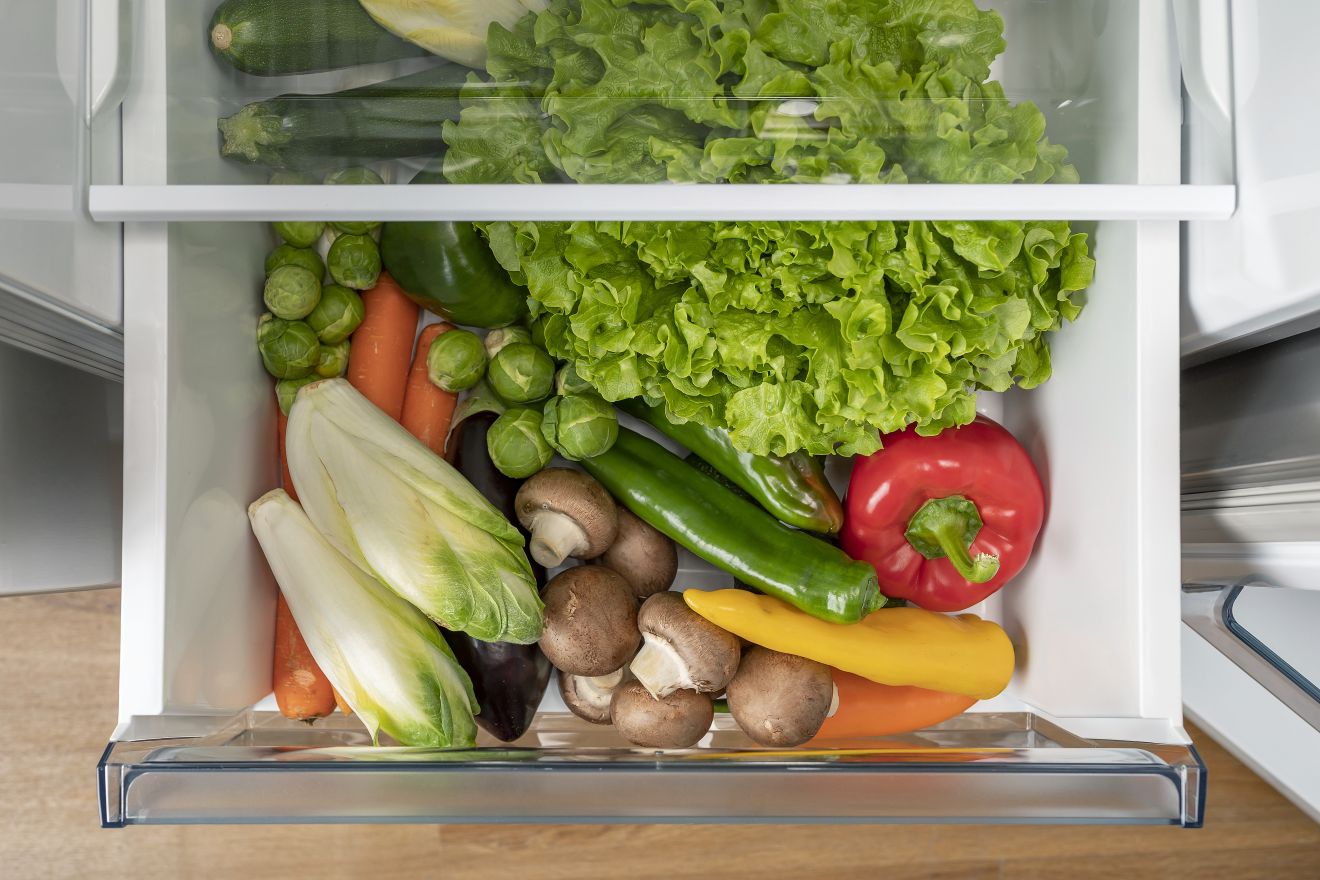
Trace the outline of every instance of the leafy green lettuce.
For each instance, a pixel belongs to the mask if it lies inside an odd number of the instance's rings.
[[[1061,222],[690,223],[488,223],[484,227],[500,263],[529,290],[533,315],[552,355],[573,362],[579,375],[610,401],[639,396],[665,405],[673,417],[729,429],[736,446],[755,453],[865,454],[879,448],[879,434],[915,423],[927,435],[974,418],[975,390],[1035,386],[1051,374],[1045,334],[1077,316],[1094,268],[1085,239]],[[1073,182],[1078,178],[1063,149],[1044,138],[1044,117],[1032,103],[1011,104],[989,74],[990,63],[1004,48],[1001,19],[968,0],[554,0],[546,11],[490,31],[488,71],[502,91],[471,90],[458,123],[446,123],[446,177],[454,183],[523,182]]]
[[[450,149],[445,171],[453,182],[540,182],[559,179],[559,172],[577,182],[1069,182],[1078,179],[1062,148],[1047,142],[1042,112],[1030,102],[1010,104],[998,82],[986,82],[991,61],[1004,49],[1000,16],[965,0],[554,0],[546,11],[524,17],[510,30],[493,23],[488,36],[488,72],[509,91],[493,97],[487,89],[471,91],[459,122],[445,124]]]
[[[675,418],[728,429],[737,447],[758,454],[783,454],[802,449],[814,454],[867,454],[879,448],[878,435],[915,423],[927,435],[974,419],[976,389],[1004,390],[1016,383],[1028,389],[1049,378],[1050,360],[1045,334],[1082,310],[1077,293],[1090,283],[1094,266],[1083,235],[1071,233],[1066,222],[1031,222],[669,223],[489,224],[490,240],[499,260],[530,290],[533,316],[552,355],[573,362],[579,375],[610,401],[640,396],[665,406]]]

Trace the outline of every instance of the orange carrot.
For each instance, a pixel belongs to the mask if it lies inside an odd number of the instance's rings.
[[[883,736],[913,731],[943,722],[964,712],[976,702],[975,698],[909,686],[891,686],[880,684],[837,669],[832,671],[839,698],[838,712],[827,720],[811,742],[851,738]]]
[[[273,689],[280,711],[285,717],[308,722],[329,715],[335,706],[333,690],[326,676],[317,664],[300,632],[284,597],[280,594],[277,598],[273,671],[272,677]]]
[[[425,327],[418,340],[415,354],[409,377],[400,420],[402,426],[439,455],[443,456],[451,422],[458,395],[439,388],[429,380],[427,362],[430,346],[439,335],[454,328],[445,322]]]
[[[351,706],[345,701],[338,691],[332,688],[334,703],[345,716],[351,716],[353,713]]]
[[[347,378],[365,397],[397,421],[401,415],[417,323],[420,310],[388,274],[382,273],[376,287],[362,294],[365,310],[364,320],[351,338],[350,357]]]
[[[285,491],[295,502],[299,500],[289,470],[285,446],[285,441],[288,418],[281,410],[277,410],[278,428],[278,456],[281,472],[281,484]]]

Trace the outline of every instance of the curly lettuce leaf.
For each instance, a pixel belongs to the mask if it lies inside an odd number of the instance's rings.
[[[451,154],[445,168],[455,182],[550,180],[546,164],[577,182],[951,182],[1076,181],[1064,149],[1044,138],[1044,116],[1031,102],[1011,104],[998,83],[987,81],[991,62],[1004,48],[1002,19],[969,0],[553,0],[545,10],[527,16],[510,29],[496,23],[489,30],[487,69],[495,83],[514,84],[525,101],[480,110],[481,97],[467,94],[461,119],[444,127]]]
[[[880,435],[912,424],[928,435],[973,419],[978,389],[1002,391],[1016,384],[1031,388],[1048,378],[1050,366],[1046,335],[1078,316],[1094,267],[1084,238],[1058,222],[915,222],[905,223],[493,223],[490,235],[503,265],[516,262],[530,292],[532,312],[551,354],[567,361],[608,401],[639,397],[664,405],[673,418],[727,429],[738,448],[757,454],[864,454],[877,448]]]

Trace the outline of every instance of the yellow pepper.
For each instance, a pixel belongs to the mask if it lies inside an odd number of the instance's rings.
[[[779,652],[805,657],[886,685],[910,685],[983,699],[993,698],[1006,687],[1014,670],[1014,649],[1006,633],[999,625],[970,614],[949,616],[912,607],[881,609],[852,624],[831,623],[805,613],[778,599],[741,590],[704,591],[689,589],[682,594],[688,606],[703,618],[751,642]]]

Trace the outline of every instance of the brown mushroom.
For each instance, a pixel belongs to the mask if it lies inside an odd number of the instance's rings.
[[[816,661],[755,646],[744,653],[737,674],[728,686],[727,699],[730,713],[747,736],[760,745],[781,748],[800,745],[815,736],[834,707],[836,693],[829,667]]]
[[[574,675],[591,676],[605,675],[623,667],[636,651],[640,640],[637,624],[636,603],[629,585],[620,575],[603,566],[579,566],[564,571],[549,582],[544,590],[544,628],[539,644],[544,654],[557,669]]]
[[[626,668],[620,668],[612,673],[594,677],[574,675],[560,672],[559,679],[560,692],[566,706],[574,715],[594,724],[609,724],[611,719],[611,703],[614,693],[623,682],[626,675]]]
[[[618,533],[614,541],[598,561],[624,576],[632,586],[638,600],[643,600],[656,593],[670,589],[677,574],[677,548],[672,540],[622,506],[618,510]]]
[[[638,615],[638,624],[645,644],[630,665],[630,671],[655,698],[662,698],[680,689],[688,689],[708,694],[718,692],[727,686],[738,670],[741,646],[737,637],[703,618],[688,608],[679,593],[666,591],[652,595],[642,605]]]
[[[709,729],[714,718],[713,703],[708,695],[689,690],[678,690],[661,699],[654,699],[638,681],[629,681],[615,691],[611,706],[611,716],[615,727],[623,738],[638,746],[653,748],[687,748],[696,744]]]
[[[546,468],[524,482],[517,493],[515,507],[519,521],[531,535],[529,547],[533,560],[547,568],[558,567],[567,558],[593,559],[601,555],[614,542],[618,529],[617,505],[607,491],[593,478],[582,472],[566,468]]]

